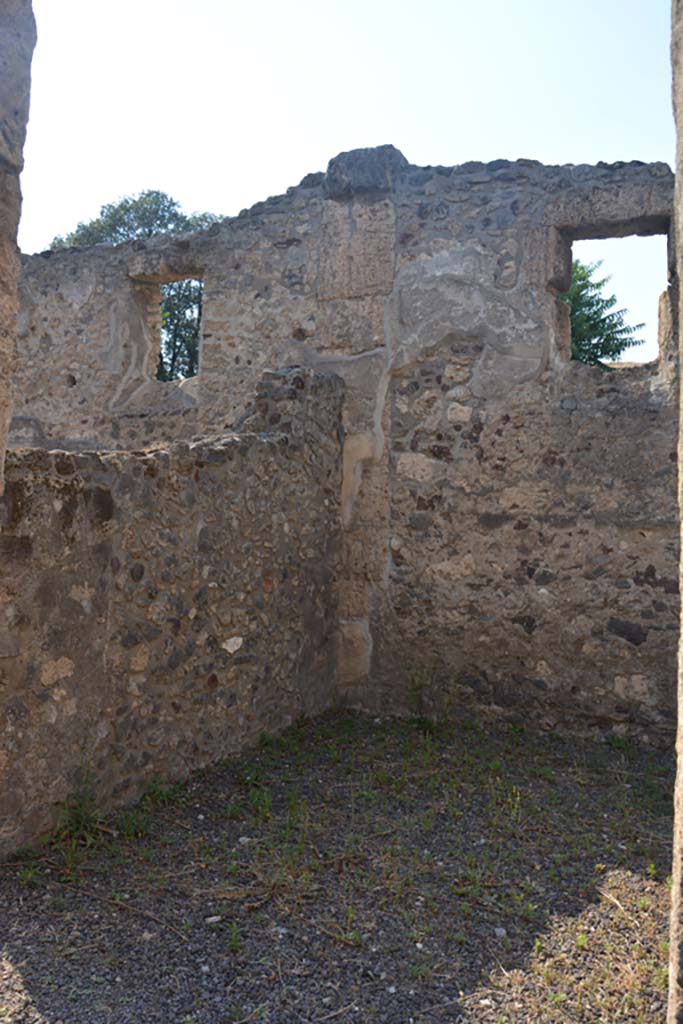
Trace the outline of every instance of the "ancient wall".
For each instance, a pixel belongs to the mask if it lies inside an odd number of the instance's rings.
[[[570,361],[567,308],[556,297],[569,283],[573,239],[669,232],[674,177],[663,163],[549,167],[530,160],[431,168],[412,167],[392,146],[341,155],[292,190],[197,235],[27,257],[23,265],[16,443],[128,448],[249,423],[254,384],[265,368],[299,363],[333,371],[346,379],[342,567],[339,582],[339,698],[366,707],[475,703],[491,712],[583,727],[636,729],[654,742],[671,735],[674,716],[673,672],[678,603],[675,474],[677,356],[672,327],[673,287],[662,299],[660,358],[656,364],[606,372]],[[204,278],[203,333],[198,377],[181,385],[154,382],[160,283],[189,276]]]
[[[10,444],[62,448],[66,450],[118,448],[127,449],[193,436],[197,431],[197,405],[193,383],[162,383],[155,379],[161,321],[159,283],[134,281],[129,275],[133,247],[124,253],[103,245],[81,252],[71,252],[66,258],[57,253],[25,260],[20,286],[21,308],[18,325],[18,342],[20,353],[15,378],[16,398]],[[252,391],[258,378],[251,379]]]
[[[269,375],[259,389],[254,433],[234,434],[137,453],[73,453],[29,450],[8,454],[6,492],[0,503],[0,585],[6,600],[0,608],[0,855],[54,822],[58,806],[75,787],[79,771],[89,770],[104,807],[135,797],[153,779],[173,779],[254,741],[262,730],[277,731],[303,714],[317,713],[334,701],[335,576],[339,557],[340,432],[341,380],[304,371]]]
[[[677,736],[677,773],[674,803],[674,822],[669,955],[669,991],[667,1024],[683,1024],[683,653],[683,624],[679,634],[677,695],[678,701]],[[677,131],[676,180],[673,223],[674,257],[676,272],[679,280],[683,270],[683,0],[672,0],[672,44],[671,51],[673,78],[673,104]],[[678,444],[678,498],[679,514],[683,507],[683,416],[680,421],[681,431]],[[679,292],[678,316],[675,324],[679,353],[683,351],[683,298]],[[680,575],[683,579],[683,561]]]
[[[0,7],[0,494],[3,486],[3,469],[7,429],[11,415],[12,395],[11,386],[15,352],[15,327],[17,311],[17,283],[19,271],[19,256],[16,241],[21,202],[19,176],[23,163],[22,154],[28,115],[31,56],[35,42],[35,27],[30,0],[6,0]]]
[[[668,389],[659,392],[646,369],[599,376],[588,367],[572,367],[517,386],[503,402],[482,401],[467,384],[468,358],[454,359],[449,346],[392,379],[391,510],[390,554],[385,585],[371,615],[379,689],[374,698],[383,704],[401,668],[408,685],[426,689],[420,699],[484,705],[495,713],[532,718],[546,726],[636,727],[652,741],[671,737],[675,716],[673,678],[677,628],[678,590],[675,487],[675,410]]]
[[[113,247],[105,245],[23,257],[15,442],[81,448],[123,448],[232,427],[243,415],[263,369],[300,361],[343,360],[349,374],[374,378],[376,397],[385,394],[377,379],[414,361],[455,334],[477,338],[476,387],[481,397],[494,398],[511,385],[537,378],[553,354],[565,359],[563,331],[557,329],[555,293],[567,281],[572,238],[667,233],[674,179],[665,164],[545,167],[534,161],[474,163],[452,168],[413,168],[392,146],[340,155],[324,175],[310,175],[298,186],[204,232],[177,238],[160,237]],[[159,341],[159,285],[189,276],[204,279],[200,376],[179,386],[154,381]]]

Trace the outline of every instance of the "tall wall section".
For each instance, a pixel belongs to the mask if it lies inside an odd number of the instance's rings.
[[[683,619],[679,635],[678,662],[677,773],[674,802],[674,821],[670,932],[669,993],[667,1024],[683,1024],[683,639]],[[674,257],[678,278],[683,272],[683,0],[672,0],[672,38],[673,104],[677,131],[676,180],[673,223]],[[678,493],[679,515],[683,507],[683,417],[678,446],[679,482]],[[677,326],[679,352],[683,352],[683,306],[679,304]],[[683,562],[681,562],[681,579],[683,579]]]
[[[303,714],[315,714],[334,703],[335,578],[340,558],[339,499],[341,484],[340,422],[342,383],[338,378],[304,371],[268,375],[259,387],[252,433],[231,434],[139,452],[77,453],[26,449],[8,454],[6,491],[0,502],[0,586],[5,599],[0,609],[0,857],[55,823],[64,800],[89,776],[104,807],[134,799],[154,780],[173,780],[255,741],[261,731],[277,732]]]
[[[30,0],[6,0],[0,7],[0,494],[3,486],[3,470],[7,429],[10,420],[12,400],[12,377],[15,354],[15,335],[17,308],[17,285],[19,270],[19,256],[16,241],[21,202],[19,176],[23,163],[22,154],[28,115],[31,58],[35,41],[35,27]]]
[[[666,739],[673,731],[678,592],[675,478],[677,355],[672,334],[673,286],[663,297],[658,363],[606,372],[570,361],[567,308],[557,297],[569,285],[573,239],[669,232],[674,177],[663,163],[546,167],[532,160],[471,163],[452,168],[411,166],[396,149],[388,146],[340,155],[323,174],[308,176],[298,187],[197,235],[24,258],[15,441],[45,446],[127,448],[250,424],[252,389],[264,368],[298,364],[331,370],[346,379],[342,567],[339,579],[339,698],[370,708],[474,704],[491,712],[589,728],[636,729],[652,740]],[[159,284],[191,275],[205,280],[199,377],[181,384],[161,384],[153,379],[159,335]]]

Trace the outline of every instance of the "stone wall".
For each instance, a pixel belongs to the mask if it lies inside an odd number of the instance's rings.
[[[16,399],[10,444],[62,448],[66,450],[137,448],[193,436],[197,430],[196,382],[164,383],[155,380],[160,330],[160,285],[135,281],[128,275],[133,247],[124,254],[107,246],[97,246],[81,253],[49,254],[25,261],[20,285],[21,307],[18,325],[19,358],[15,378]]]
[[[339,699],[369,708],[475,704],[490,712],[585,728],[634,729],[655,742],[672,735],[674,711],[673,673],[678,602],[675,476],[677,354],[673,333],[674,281],[662,300],[659,362],[608,373],[570,361],[567,309],[556,296],[569,285],[573,239],[668,232],[674,176],[663,163],[549,167],[530,160],[471,163],[453,168],[411,166],[393,146],[344,154],[288,192],[196,235],[24,258],[15,439],[44,446],[127,448],[250,424],[254,384],[266,368],[297,363],[335,372],[346,380],[344,467],[342,491],[343,558],[339,581]],[[181,385],[153,381],[158,335],[159,284],[188,276],[204,278],[203,333],[198,377]]]
[[[667,1024],[683,1024],[683,652],[683,627],[679,633],[677,695],[678,699],[677,746],[677,773],[674,803],[674,821],[669,958],[669,992]],[[679,280],[683,271],[683,0],[672,0],[672,38],[673,102],[677,133],[676,180],[673,226],[675,269]],[[679,483],[678,492],[679,515],[683,507],[683,418],[681,418],[678,448]],[[676,310],[678,314],[675,326],[679,351],[683,353],[683,308],[679,300]],[[683,562],[680,575],[683,579]]]
[[[262,730],[277,731],[303,714],[315,714],[334,701],[335,576],[339,559],[340,430],[341,380],[307,371],[270,374],[259,388],[253,433],[233,434],[141,452],[91,453],[27,450],[8,455],[6,489],[0,509],[0,856],[54,823],[59,807],[85,768],[93,777],[102,806],[133,799],[154,779],[171,780],[254,741]]]
[[[475,702],[480,710],[540,719],[547,726],[634,728],[650,739],[667,738],[675,714],[672,680],[678,604],[675,486],[679,302],[683,199],[677,193],[671,287],[662,300],[658,365],[602,374],[569,362],[567,316],[556,295],[568,286],[572,239],[668,232],[673,178],[661,163],[547,168],[528,160],[438,168],[414,168],[392,147],[343,154],[300,186],[198,236],[24,259],[15,442],[0,513],[0,856],[54,823],[61,804],[87,770],[105,806],[133,799],[150,781],[174,779],[339,698],[368,707],[428,711]],[[19,186],[35,30],[29,0],[5,0],[0,11],[0,494],[14,363]],[[189,276],[206,281],[199,379],[165,386],[153,380],[159,329],[158,285]],[[683,781],[679,770],[674,847],[669,1022],[683,1024]],[[674,100],[679,122],[678,171],[683,174],[681,135],[683,2],[673,0]],[[339,372],[347,384],[343,465],[339,451],[342,386],[338,378],[300,369],[266,375],[255,400],[250,397],[264,369],[295,363]],[[195,432],[220,435],[188,444]],[[246,423],[252,433],[224,433]]]
[[[3,470],[7,428],[11,417],[12,394],[11,386],[15,354],[15,329],[17,310],[17,285],[19,270],[19,257],[16,241],[21,202],[19,176],[23,163],[22,154],[28,115],[30,66],[35,39],[35,27],[30,0],[5,0],[0,8],[0,494],[3,487]]]
[[[568,282],[571,239],[668,232],[674,178],[665,164],[546,167],[534,161],[471,163],[452,168],[414,168],[391,146],[337,156],[325,175],[310,175],[296,188],[197,234],[45,253],[23,259],[14,445],[126,448],[230,428],[244,415],[263,369],[305,361],[340,360],[348,375],[373,376],[373,407],[386,393],[381,371],[395,372],[455,335],[477,339],[476,389],[481,397],[495,397],[543,372],[552,356],[566,359],[564,331],[557,329],[555,293]],[[159,342],[159,285],[187,277],[204,279],[200,373],[191,383],[163,384],[154,379]]]
[[[471,356],[455,341],[391,379],[392,427],[390,462],[390,548],[384,587],[372,613],[379,706],[388,699],[401,669],[409,700],[411,685],[426,688],[420,699],[484,705],[494,713],[536,720],[547,727],[575,725],[638,730],[652,741],[671,737],[675,716],[673,678],[677,630],[678,588],[676,522],[675,410],[671,393],[653,379],[653,371],[641,368],[606,374],[578,364],[542,374],[538,380],[517,386],[504,400],[482,400],[467,384]]]

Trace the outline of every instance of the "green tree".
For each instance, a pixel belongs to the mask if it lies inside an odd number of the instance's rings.
[[[615,309],[617,297],[604,295],[603,290],[610,278],[595,279],[594,275],[600,268],[601,262],[586,264],[574,259],[572,267],[572,281],[569,291],[559,297],[570,306],[571,338],[571,358],[585,363],[607,367],[604,360],[615,360],[628,348],[641,343],[642,339],[635,336],[645,324],[630,326],[626,323],[627,309]]]
[[[162,285],[161,313],[162,317],[160,349],[156,375],[159,380],[167,381],[192,377],[198,372],[199,341],[203,292],[203,281],[196,279],[186,279]]]
[[[117,244],[131,240],[148,238],[158,234],[176,234],[204,228],[222,219],[217,215],[209,213],[184,214],[177,201],[162,191],[146,190],[135,196],[126,196],[116,202],[102,205],[99,217],[91,221],[79,223],[74,231],[64,236],[57,236],[51,244],[50,249],[62,249],[75,246],[87,246],[104,243]],[[186,279],[161,285],[161,334],[157,378],[165,381],[193,376],[197,373],[203,282],[196,279]]]

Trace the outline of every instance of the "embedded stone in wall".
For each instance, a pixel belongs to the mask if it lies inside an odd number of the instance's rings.
[[[370,204],[358,202],[325,204],[321,237],[318,296],[322,300],[351,299],[369,295],[387,295],[392,290],[395,258],[395,214],[393,205],[388,199]]]
[[[401,152],[392,145],[385,145],[366,149],[359,149],[343,153],[330,161],[324,180],[324,193],[329,199],[344,200],[357,196],[374,197],[390,192],[398,184],[401,175],[409,166],[408,162]]]

